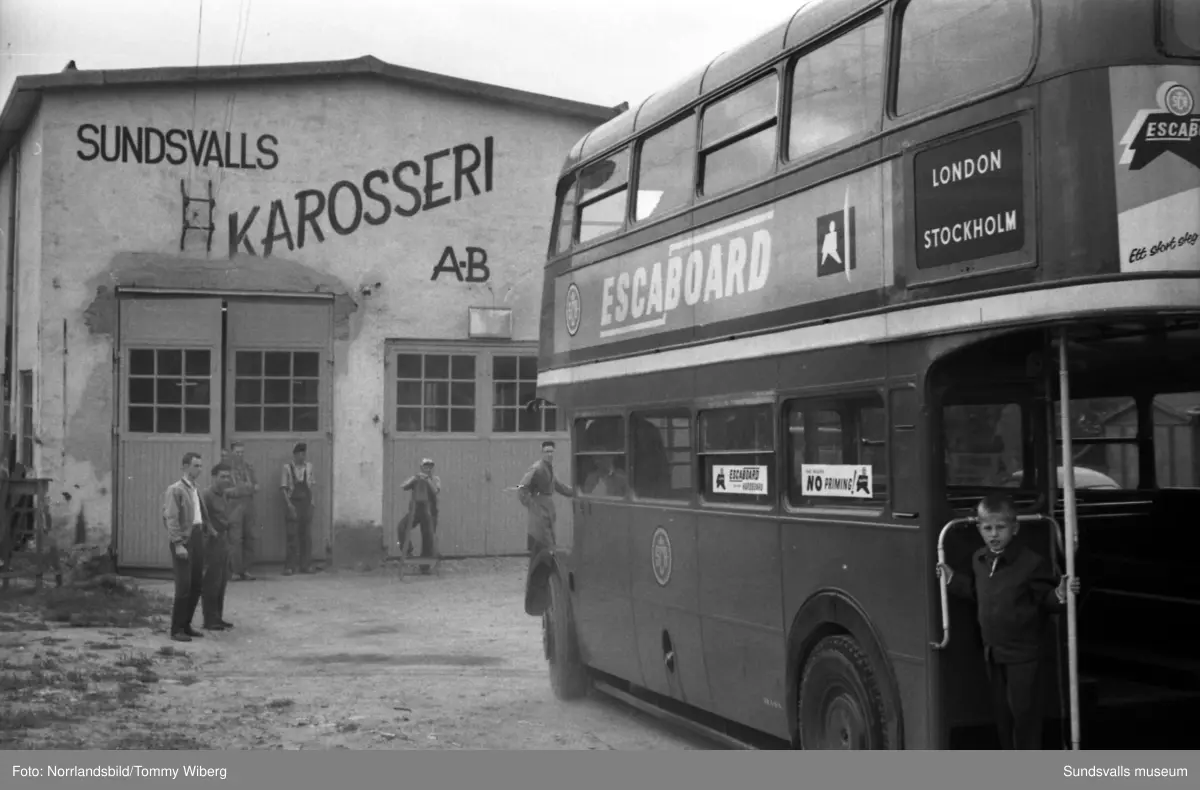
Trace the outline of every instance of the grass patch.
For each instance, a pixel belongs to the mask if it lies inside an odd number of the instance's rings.
[[[154,661],[153,657],[144,653],[130,653],[122,653],[114,663],[114,666],[128,668],[143,670],[147,669],[153,665]]]
[[[83,588],[72,586],[44,588],[38,591],[22,590],[0,592],[0,623],[8,623],[8,630],[46,630],[45,622],[65,623],[78,627],[113,627],[120,628],[153,627],[158,619],[169,615],[172,602],[167,596],[124,584],[116,584],[109,586]],[[31,616],[46,622],[30,621]]]

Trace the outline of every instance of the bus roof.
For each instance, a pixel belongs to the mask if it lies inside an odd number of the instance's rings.
[[[737,47],[721,54],[679,82],[653,94],[619,115],[592,130],[573,146],[564,163],[563,172],[571,170],[581,163],[659,122],[705,97],[715,93],[744,75],[769,63],[789,51],[824,34],[848,19],[872,7],[886,4],[890,0],[798,0],[800,7],[789,18]]]

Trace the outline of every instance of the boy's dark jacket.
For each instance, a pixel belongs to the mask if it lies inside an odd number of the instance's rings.
[[[947,587],[955,595],[975,601],[985,649],[996,663],[1018,663],[1037,660],[1040,652],[1041,638],[1047,615],[1063,611],[1066,605],[1057,598],[1058,581],[1045,557],[1014,543],[998,556],[985,547],[975,552],[967,569],[955,570]]]

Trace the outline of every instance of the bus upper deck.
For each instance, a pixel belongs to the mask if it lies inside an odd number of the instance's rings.
[[[901,3],[872,0],[826,0],[807,4],[785,23],[594,130],[571,150],[560,183],[544,291],[541,362],[546,387],[588,374],[573,366],[783,328],[856,317],[842,337],[852,343],[886,332],[931,332],[1054,314],[1057,306],[1105,308],[1177,293],[1161,283],[1120,284],[1122,278],[1186,272],[1198,249],[1200,115],[1195,108],[1200,51],[1184,31],[1193,6],[1174,0],[1148,3],[1102,0]],[[885,331],[864,316],[906,309]],[[1050,286],[1058,291],[1012,298],[1004,295]],[[946,302],[961,302],[960,309],[913,309]],[[697,353],[676,356],[693,365]]]

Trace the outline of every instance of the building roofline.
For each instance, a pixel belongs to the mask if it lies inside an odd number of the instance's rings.
[[[0,159],[4,158],[22,137],[46,92],[160,86],[186,86],[191,88],[245,83],[278,82],[354,77],[374,77],[398,83],[508,104],[601,123],[618,116],[624,107],[608,107],[566,99],[395,65],[369,55],[357,59],[230,66],[170,67],[106,70],[65,70],[59,73],[24,75],[17,77],[0,114]]]

